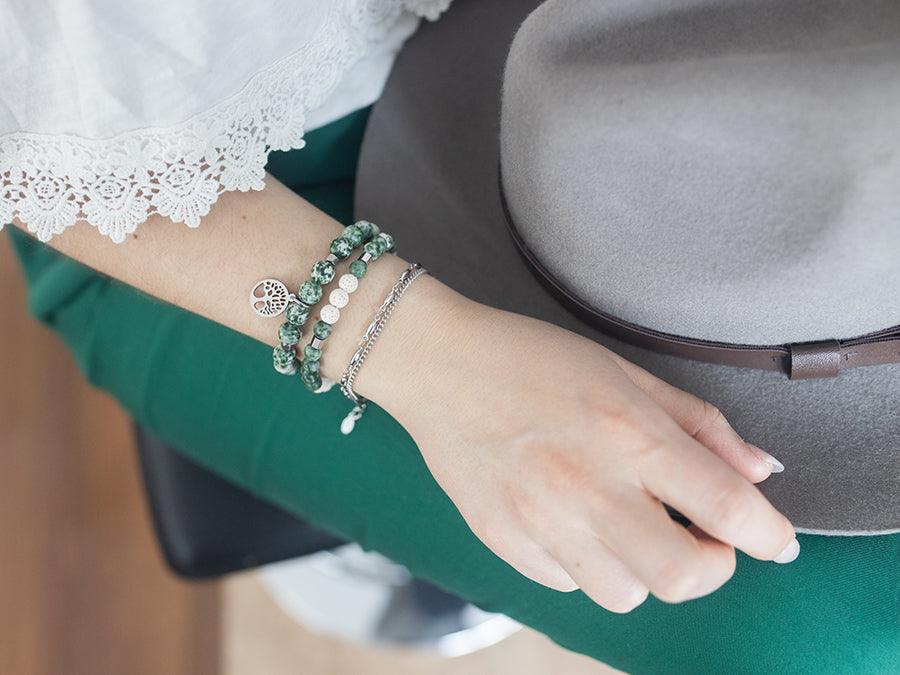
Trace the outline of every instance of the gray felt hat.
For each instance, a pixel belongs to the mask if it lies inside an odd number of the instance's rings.
[[[640,0],[513,2],[506,0],[458,0],[443,19],[422,28],[403,50],[366,130],[357,179],[357,212],[392,232],[404,257],[421,262],[438,278],[475,300],[556,323],[598,341],[670,382],[719,406],[740,434],[784,461],[786,472],[770,477],[760,488],[802,531],[847,534],[900,531],[900,188],[900,4],[892,0],[739,2],[732,0]]]

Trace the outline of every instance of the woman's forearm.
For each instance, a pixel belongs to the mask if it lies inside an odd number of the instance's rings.
[[[198,229],[191,229],[154,214],[124,243],[116,244],[82,222],[49,242],[58,251],[144,292],[271,345],[276,345],[278,328],[285,317],[261,318],[250,307],[249,296],[254,284],[262,278],[278,278],[294,291],[309,278],[312,264],[327,257],[330,242],[341,233],[342,225],[300,197],[268,175],[266,189],[260,192],[235,192],[223,194]],[[408,385],[400,381],[418,359],[427,359],[422,336],[437,330],[433,322],[447,319],[447,311],[464,300],[431,277],[424,276],[405,295],[355,381],[355,390],[395,411],[407,400]],[[384,255],[370,266],[327,342],[322,359],[322,373],[338,380],[385,295],[409,263],[394,255]],[[270,361],[261,361],[260,369],[272,368]],[[301,346],[308,340],[306,328]],[[338,266],[338,274],[349,261]]]

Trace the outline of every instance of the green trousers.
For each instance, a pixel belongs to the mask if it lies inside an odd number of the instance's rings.
[[[378,408],[370,409],[350,437],[341,435],[338,426],[350,407],[337,388],[320,396],[310,395],[298,380],[279,375],[271,368],[271,348],[101,276],[8,227],[29,285],[30,311],[62,336],[89,382],[110,392],[141,423],[207,468],[326,528],[405,564],[415,575],[429,579],[488,610],[502,612],[542,632],[564,646],[633,673],[900,673],[900,535],[852,538],[802,536],[800,559],[784,566],[738,556],[737,572],[723,588],[708,597],[673,606],[651,599],[628,615],[610,614],[579,593],[552,592],[524,578],[486,549],[470,532],[452,504],[432,479],[412,440],[394,420]],[[350,222],[355,164],[367,112],[363,111],[308,134],[305,150],[272,154],[269,170],[313,203],[343,222]]]

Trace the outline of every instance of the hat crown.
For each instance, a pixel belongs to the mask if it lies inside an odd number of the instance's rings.
[[[769,344],[853,337],[900,323],[900,35],[900,4],[876,1],[747,3],[704,0],[690,3],[655,0],[596,4],[550,0],[529,16],[515,37],[505,71],[501,120],[501,161],[504,191],[514,225],[533,254],[568,289],[598,309],[652,329],[705,340]]]

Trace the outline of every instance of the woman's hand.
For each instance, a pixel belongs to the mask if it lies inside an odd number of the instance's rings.
[[[630,611],[651,592],[663,600],[678,601],[712,592],[733,574],[735,546],[757,558],[774,559],[794,540],[792,527],[750,483],[767,477],[769,469],[709,406],[666,385],[589,340],[553,326],[469,302],[431,277],[424,277],[403,297],[356,381],[355,390],[382,405],[413,435],[432,473],[479,538],[507,562],[532,579],[562,591],[580,587],[597,602],[614,611]],[[200,230],[190,230],[159,216],[150,217],[141,236],[117,247],[88,228],[73,228],[52,241],[62,252],[157,297],[269,343],[279,323],[262,321],[247,307],[247,292],[263,274],[277,274],[295,288],[342,227],[272,179],[263,193],[224,193]],[[390,254],[374,265],[342,314],[339,328],[330,339],[322,372],[338,379],[386,292],[408,264]],[[696,524],[688,530],[668,518],[663,502],[679,510]],[[247,223],[266,223],[248,235]]]
[[[734,569],[734,546],[760,559],[774,559],[793,542],[793,530],[752,485],[770,470],[709,406],[670,387],[590,341],[551,325],[471,303],[432,278],[424,277],[403,298],[356,381],[355,390],[384,406],[412,434],[433,474],[475,532],[494,552],[528,577],[562,591],[579,587],[605,608],[626,612],[641,603],[649,591],[666,601],[680,601],[710,592],[726,581]],[[86,227],[71,228],[52,242],[64,253],[128,284],[270,344],[279,321],[263,322],[247,307],[247,292],[263,274],[277,274],[293,287],[308,277],[309,268],[342,227],[271,178],[262,193],[224,193],[199,230],[190,230],[161,216],[151,216],[138,238],[117,246]],[[382,299],[408,263],[390,254],[373,266],[341,317],[340,327],[330,339],[322,372],[338,379]],[[689,531],[668,518],[662,503],[678,509],[695,523]],[[248,223],[266,224],[248,231]]]
[[[672,387],[593,342],[552,325],[466,301],[430,279],[417,310],[401,306],[410,335],[399,337],[400,326],[390,326],[394,340],[405,340],[404,360],[418,364],[374,396],[411,432],[433,474],[478,537],[500,557],[530,579],[559,590],[583,589],[595,602],[612,611],[627,612],[641,604],[650,592],[666,602],[679,602],[711,593],[729,579],[735,568],[735,547],[760,560],[792,559],[797,549],[793,529],[752,484],[768,477],[774,465],[741,439],[713,406]],[[676,508],[694,523],[687,529],[670,518],[662,504]]]

